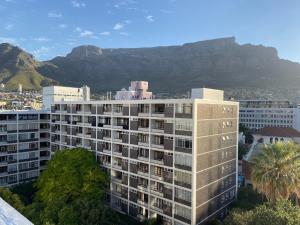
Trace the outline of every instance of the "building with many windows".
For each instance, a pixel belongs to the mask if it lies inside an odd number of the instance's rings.
[[[240,102],[240,123],[253,130],[260,129],[266,127],[291,127],[296,129],[300,132],[300,108],[296,105],[293,104],[288,101],[259,100],[245,100]]]
[[[236,197],[237,181],[237,171],[238,103],[223,100],[223,92],[215,90],[215,96],[209,88],[201,92],[204,99],[163,99],[94,101],[84,101],[56,102],[51,108],[51,118],[50,122],[51,136],[51,152],[66,148],[83,147],[94,153],[101,166],[111,175],[110,191],[108,201],[112,208],[140,219],[155,218],[165,225],[205,224],[209,220],[216,216],[222,216],[226,213],[227,207]],[[204,93],[209,90],[209,94]]]
[[[50,157],[49,128],[50,117],[49,112],[38,110],[22,110],[18,111],[10,110],[2,110],[0,113],[0,186],[8,186],[15,185],[19,183],[35,179],[45,167],[47,161]]]

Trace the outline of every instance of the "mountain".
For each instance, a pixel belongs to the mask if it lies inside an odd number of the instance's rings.
[[[76,86],[89,85],[93,92],[115,91],[128,86],[131,80],[149,80],[152,92],[183,93],[194,87],[231,88],[287,88],[298,87],[300,82],[300,64],[279,58],[275,48],[249,44],[239,45],[233,37],[217,39],[184,44],[179,46],[166,46],[146,48],[123,48],[119,49],[103,48],[89,45],[76,47],[64,57],[57,57],[45,62],[38,62],[29,54],[16,47],[5,44],[0,45],[0,83],[1,79],[11,87],[20,81],[26,87],[39,88],[44,85],[56,81],[63,85]]]
[[[32,55],[29,54],[17,47],[4,42],[3,44],[0,44],[0,83],[5,83],[7,88],[12,89],[16,89],[19,83],[22,84],[24,89],[40,89],[42,86],[49,85],[55,82],[50,78],[45,77],[39,73],[36,69],[42,64],[35,60]]]
[[[241,45],[236,42],[234,37],[218,39],[185,44],[180,46],[175,46],[144,48],[104,49],[93,46],[80,46],[73,49],[69,54],[64,57],[57,57],[40,66],[38,71],[42,74],[66,85],[80,86],[84,84],[90,85],[93,91],[105,91],[110,90],[114,91],[128,86],[130,80],[148,80],[152,91],[159,92],[183,93],[194,87],[201,87],[203,86],[221,88],[248,87],[258,87],[262,88],[271,87],[283,87],[298,86],[300,79],[300,64],[280,59],[277,54],[277,49],[270,47],[258,46],[249,44]]]

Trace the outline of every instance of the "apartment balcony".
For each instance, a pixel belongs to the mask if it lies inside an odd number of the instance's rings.
[[[130,178],[130,187],[137,188],[138,180],[137,178],[131,177]]]
[[[142,182],[138,181],[137,188],[140,190],[145,191],[143,192],[148,192],[148,184],[146,184]]]
[[[122,183],[122,175],[120,176],[112,176],[112,178],[111,178],[113,182],[118,183]]]
[[[173,155],[170,155],[164,154],[163,159],[163,164],[166,166],[172,167],[173,165]]]
[[[137,198],[137,203],[142,206],[144,207],[148,207],[148,200],[143,199],[139,198]]]
[[[130,172],[131,172],[136,174],[137,172],[137,164],[130,164]]]
[[[138,168],[137,173],[138,174],[144,176],[148,176],[149,174],[149,170],[144,169],[140,168]]]
[[[127,147],[123,147],[122,150],[122,156],[124,157],[128,157],[128,148]]]
[[[122,156],[122,148],[121,150],[115,149],[113,151],[113,155],[118,156]]]
[[[137,203],[137,193],[135,192],[131,192],[130,190],[129,196],[129,200],[133,202]]]
[[[50,158],[50,155],[45,155],[47,156],[40,156],[40,160],[50,160],[51,156]]]
[[[113,126],[110,124],[103,124],[103,128],[111,128]]]
[[[122,188],[121,193],[121,197],[127,199],[128,199],[128,192],[127,188],[125,189]]]
[[[167,171],[163,171],[163,180],[168,183],[172,183],[173,181],[173,172]]]
[[[122,176],[122,182],[121,183],[125,185],[128,185],[128,176],[124,174]]]
[[[163,213],[163,206],[160,204],[156,202],[154,202],[151,206],[151,208],[161,213]]]
[[[151,143],[151,147],[154,148],[160,149],[164,149],[164,142],[162,141],[154,141]]]
[[[163,174],[154,173],[154,171],[151,175],[151,178],[161,181],[165,180],[164,179],[162,175]]]
[[[111,153],[111,150],[106,148],[103,148],[103,152],[109,154]]]
[[[138,157],[138,150],[136,149],[132,149],[131,147],[130,152],[130,158],[135,159],[139,158]]]
[[[113,136],[113,141],[118,143],[122,143],[122,136],[121,135],[119,136]]]
[[[147,155],[138,155],[138,159],[142,161],[148,162],[149,158],[149,154]]]
[[[149,127],[145,127],[139,126],[138,129],[138,131],[145,132],[149,132]]]
[[[172,200],[173,192],[172,188],[164,187],[163,188],[163,197],[167,199]]]
[[[115,162],[113,165],[113,168],[117,169],[122,170],[122,163]]]
[[[162,165],[164,164],[163,160],[163,156],[161,157],[155,157],[151,159],[151,163]]]
[[[7,166],[8,164],[8,162],[6,161],[1,161],[0,164],[0,166]]]
[[[102,163],[103,166],[110,167],[111,163],[108,161],[103,160]]]
[[[178,181],[174,179],[175,186],[176,185],[181,186],[187,188],[191,188],[191,183],[187,183],[182,181]]]
[[[146,141],[139,140],[138,143],[139,146],[144,147],[149,147],[149,143],[150,142]]]
[[[128,143],[129,141],[129,135],[127,134],[123,134],[122,139],[122,143]]]
[[[113,194],[121,197],[122,196],[122,192],[121,192],[117,190],[114,190],[113,188],[112,192]]]
[[[111,141],[111,137],[109,136],[103,136],[103,140],[110,141]]]
[[[124,171],[128,171],[128,163],[126,162],[127,163],[123,162],[122,163],[122,170]]]

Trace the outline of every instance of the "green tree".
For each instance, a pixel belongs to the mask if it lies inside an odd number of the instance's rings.
[[[22,201],[25,205],[28,205],[32,203],[34,196],[37,190],[34,186],[34,182],[26,182],[12,187],[11,191],[19,196]]]
[[[299,197],[300,195],[299,191],[300,183],[300,147],[296,144],[292,142],[282,143],[284,142],[280,142],[275,144],[270,145],[266,145],[262,150],[252,161],[252,175],[252,181],[254,189],[261,193],[265,195],[268,200],[273,203],[278,202],[276,201],[286,200],[295,195]]]
[[[254,209],[249,211],[245,211],[240,209],[235,209],[231,211],[224,221],[224,225],[271,225],[269,224],[276,225],[300,225],[300,206],[294,206],[289,202],[284,201],[274,205],[268,204],[264,204],[259,206]]]
[[[10,189],[6,188],[0,188],[0,197],[4,200],[21,213],[23,213],[25,209],[24,205],[20,198],[17,194],[12,193]]]
[[[105,224],[98,219],[103,219],[104,206],[103,199],[109,183],[108,177],[100,168],[96,160],[94,155],[86,150],[77,148],[79,149],[69,149],[56,152],[52,160],[48,164],[47,168],[38,179],[36,185],[38,190],[33,204],[28,207],[27,212],[29,216],[35,224],[43,224],[72,225],[82,225]]]

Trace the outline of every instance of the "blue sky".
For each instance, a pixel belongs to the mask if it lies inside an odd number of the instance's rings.
[[[42,60],[50,59],[58,55],[66,55],[75,46],[86,44],[90,44],[105,48],[137,47],[169,45],[174,45],[222,37],[235,36],[238,43],[242,44],[249,43],[276,47],[281,58],[300,62],[300,0],[295,0],[0,0],[0,42],[10,42],[23,48]]]

